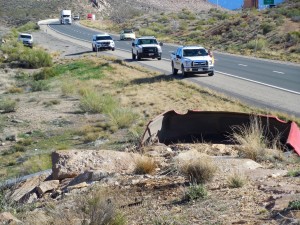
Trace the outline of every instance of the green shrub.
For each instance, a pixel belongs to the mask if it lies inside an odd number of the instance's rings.
[[[288,172],[287,175],[288,176],[292,177],[296,177],[300,176],[300,169],[298,170],[293,170]]]
[[[147,28],[143,28],[139,29],[139,35],[142,36],[157,36],[157,33],[151,29]]]
[[[87,90],[83,95],[80,100],[80,109],[84,111],[84,112],[97,113],[110,113],[117,107],[117,103],[115,99],[112,96],[108,95],[103,95],[95,91],[91,90]]]
[[[188,189],[185,194],[184,199],[190,201],[198,199],[203,199],[207,197],[208,193],[204,185],[200,184],[201,185],[192,185],[188,187]]]
[[[30,32],[36,30],[40,29],[38,28],[40,27],[36,24],[38,23],[31,22],[29,22],[17,28],[17,31],[20,32]]]
[[[121,128],[126,128],[130,127],[133,123],[135,121],[138,119],[138,115],[130,110],[131,109],[122,108],[118,108],[114,110],[109,114],[109,115],[113,124],[115,124],[118,128],[123,129]]]
[[[16,41],[8,41],[8,42],[2,45],[1,44],[1,49],[4,53],[8,55],[6,62],[18,62],[20,67],[31,68],[37,68],[51,66],[52,64],[52,59],[50,55],[48,53],[41,49],[33,49],[25,47],[20,43]]]
[[[248,49],[259,50],[261,50],[265,48],[267,44],[267,41],[264,39],[263,39],[259,38],[261,39],[252,40],[247,43],[246,46]]]
[[[52,59],[50,55],[48,53],[41,49],[34,49],[26,48],[26,50],[23,55],[22,53],[19,58],[19,59],[24,66],[28,68],[34,68],[47,67],[52,66]]]
[[[47,81],[43,80],[39,80],[37,81],[33,81],[31,84],[31,90],[32,92],[45,91],[50,89],[50,87]]]
[[[272,31],[273,29],[274,31],[275,26],[276,25],[268,22],[264,22],[266,23],[261,24],[260,28],[261,28],[264,35]]]
[[[34,74],[33,76],[34,80],[38,81],[39,80],[44,80],[54,77],[58,75],[56,71],[57,70],[55,70],[51,67],[47,67],[43,68],[40,72]]]
[[[300,210],[300,200],[297,200],[289,202],[288,208],[291,210]]]
[[[15,100],[9,99],[0,99],[1,100],[0,103],[0,111],[2,111],[4,113],[14,112],[16,110],[17,102]]]

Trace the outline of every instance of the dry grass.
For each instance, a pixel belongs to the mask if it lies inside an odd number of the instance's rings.
[[[233,127],[233,133],[228,137],[232,140],[238,144],[241,145],[240,150],[240,156],[242,157],[251,159],[257,161],[272,160],[276,160],[283,161],[284,159],[282,152],[283,147],[280,141],[281,136],[279,132],[276,136],[273,136],[270,141],[266,136],[268,135],[268,127],[264,127],[261,120],[257,117],[254,116],[250,118],[250,123],[239,126]],[[271,151],[267,150],[271,147]]]
[[[229,176],[228,175],[227,182],[228,187],[233,188],[238,188],[243,187],[246,183],[247,180],[245,179],[247,178],[243,177],[245,176],[239,173],[235,172],[234,173]]]
[[[212,180],[217,170],[216,166],[209,156],[202,154],[201,153],[201,157],[195,157],[194,159],[186,160],[179,166],[179,171],[189,179],[191,183],[196,184],[203,184]]]
[[[154,173],[157,166],[156,163],[153,158],[152,158],[145,156],[141,156],[140,158],[136,160],[136,164],[135,171],[136,174],[152,174]]]
[[[240,151],[240,155],[243,157],[258,161],[262,160],[266,155],[267,142],[264,136],[264,129],[260,120],[256,117],[252,117],[250,120],[250,124],[248,125],[244,125],[233,127],[233,133],[229,136],[233,139],[232,140],[241,145]]]

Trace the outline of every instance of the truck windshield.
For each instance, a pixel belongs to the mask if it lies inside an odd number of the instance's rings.
[[[63,15],[63,17],[70,17],[70,15]]]
[[[111,36],[98,36],[97,35],[96,40],[112,40]]]
[[[31,36],[29,35],[20,35],[21,38],[27,39],[31,39]]]
[[[193,56],[208,56],[208,54],[206,50],[204,49],[184,49],[183,51],[183,55],[184,57]]]
[[[156,40],[157,39],[140,39],[138,44],[140,45],[145,44],[158,44]]]

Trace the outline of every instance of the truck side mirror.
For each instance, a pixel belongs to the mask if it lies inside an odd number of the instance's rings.
[[[163,46],[163,43],[161,42],[158,44],[161,46]]]
[[[132,43],[132,47],[136,46],[135,45],[133,41]]]

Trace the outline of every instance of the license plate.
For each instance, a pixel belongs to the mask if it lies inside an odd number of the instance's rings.
[[[154,55],[154,53],[149,53],[149,57],[150,56]]]
[[[202,71],[204,70],[200,68],[199,70],[198,68],[198,71]]]

